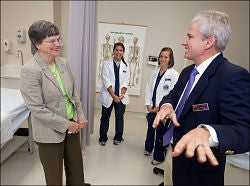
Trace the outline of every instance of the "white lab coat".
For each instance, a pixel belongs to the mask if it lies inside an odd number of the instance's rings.
[[[99,100],[100,104],[107,108],[110,107],[113,101],[113,99],[109,93],[107,89],[108,87],[112,86],[112,87],[114,91],[115,83],[115,79],[113,57],[112,59],[105,61],[104,61],[102,69],[102,85],[103,83],[101,90],[100,89]],[[121,95],[121,89],[124,87],[128,87],[129,80],[130,76],[129,66],[127,63],[127,67],[121,60],[120,64],[119,77],[119,83],[120,87],[119,91],[119,95]],[[129,102],[128,89],[125,94],[123,99],[121,100],[123,104],[129,104]]]
[[[173,88],[177,81],[179,76],[179,74],[177,71],[172,68],[168,69],[167,70],[161,79],[157,88],[156,95],[156,107],[159,107],[160,102],[164,96],[168,94]],[[148,82],[147,83],[145,91],[145,106],[149,105],[153,106],[152,98],[153,94],[154,88],[156,81],[158,75],[160,70],[160,67],[156,67],[152,72],[151,76]],[[148,114],[148,111],[146,107],[146,111]]]

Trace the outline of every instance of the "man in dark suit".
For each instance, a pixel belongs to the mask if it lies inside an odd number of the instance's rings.
[[[186,49],[184,57],[194,61],[194,65],[189,66],[183,69],[173,90],[161,100],[160,109],[153,123],[153,127],[156,128],[161,120],[168,118],[169,124],[174,126],[173,135],[171,139],[172,153],[172,175],[173,185],[211,185],[224,185],[224,174],[226,159],[226,155],[246,152],[250,150],[249,139],[249,131],[250,120],[249,116],[250,110],[249,90],[250,84],[250,79],[249,72],[243,68],[229,62],[222,54],[229,40],[231,32],[227,13],[212,10],[198,13],[193,19],[187,35],[182,44]],[[176,108],[178,108],[189,80],[190,73],[194,68],[198,71],[188,97],[186,100],[182,111],[178,114]],[[164,182],[170,184],[164,175]]]

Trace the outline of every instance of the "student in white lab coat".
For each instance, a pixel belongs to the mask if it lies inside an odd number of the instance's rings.
[[[159,109],[159,104],[163,97],[163,96],[167,95],[174,86],[178,79],[179,75],[177,71],[172,68],[174,65],[174,58],[172,49],[168,47],[164,47],[161,51],[159,55],[158,62],[159,66],[154,69],[148,82],[145,91],[145,103],[147,115],[147,119],[148,125],[147,134],[145,142],[145,148],[144,155],[149,156],[154,148],[153,160],[150,162],[154,165],[157,165],[164,161],[165,157],[164,152],[165,148],[162,145],[162,141],[163,135],[165,131],[163,123],[160,124],[156,130],[152,126],[154,120]]]
[[[102,69],[102,81],[103,85],[100,91],[99,97],[99,101],[102,105],[102,114],[100,122],[100,130],[99,145],[104,146],[108,138],[107,134],[109,127],[109,122],[110,116],[114,106],[115,112],[115,135],[113,139],[113,144],[118,145],[123,141],[124,116],[126,106],[129,102],[129,98],[127,90],[128,85],[130,76],[129,65],[124,61],[123,55],[125,51],[125,46],[119,42],[114,44],[113,51],[113,58],[104,62]]]

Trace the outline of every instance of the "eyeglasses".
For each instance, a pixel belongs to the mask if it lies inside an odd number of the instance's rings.
[[[47,40],[45,40],[43,41],[49,43],[51,45],[55,45],[57,41],[61,47],[62,45],[63,47],[63,42],[61,38],[57,39],[53,39],[45,41]]]

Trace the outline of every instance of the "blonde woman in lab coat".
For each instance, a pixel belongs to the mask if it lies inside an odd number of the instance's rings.
[[[100,122],[100,130],[99,145],[104,146],[108,140],[107,133],[109,128],[109,124],[110,116],[114,106],[115,112],[115,135],[113,139],[113,145],[119,145],[123,140],[124,116],[126,106],[129,102],[129,97],[127,92],[128,82],[129,84],[130,73],[128,64],[124,61],[123,55],[125,51],[125,46],[119,42],[114,44],[113,51],[113,58],[104,62],[102,69],[102,81],[103,85],[100,91],[99,97],[99,101],[102,105],[102,114]]]
[[[145,143],[145,148],[144,155],[149,156],[154,148],[153,160],[150,162],[154,165],[157,165],[164,161],[165,157],[164,152],[164,148],[162,142],[163,135],[165,131],[163,123],[161,123],[156,130],[152,126],[154,120],[159,109],[159,104],[163,97],[163,96],[167,95],[174,86],[178,79],[179,75],[177,71],[172,68],[174,65],[174,58],[172,49],[168,47],[164,47],[161,51],[159,55],[158,62],[159,66],[154,69],[148,82],[145,91],[145,103],[147,115],[148,128]]]

